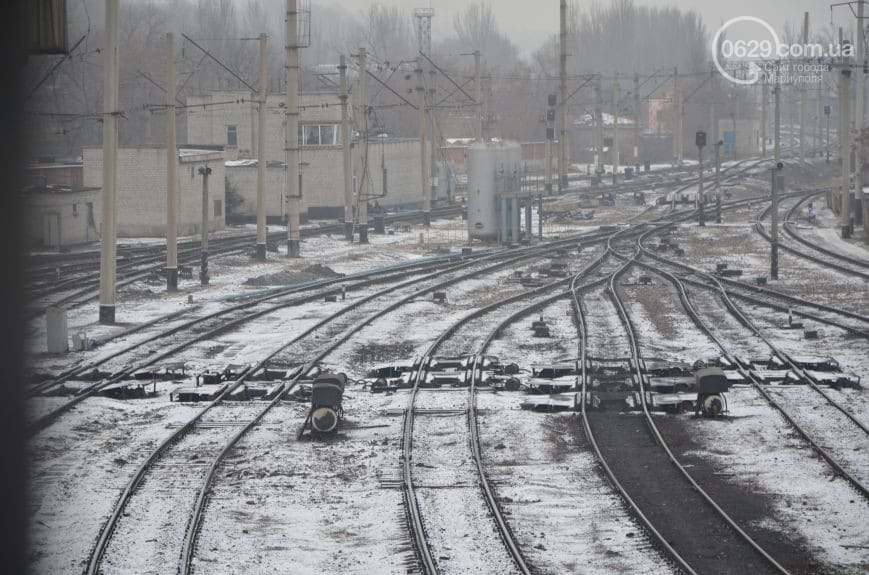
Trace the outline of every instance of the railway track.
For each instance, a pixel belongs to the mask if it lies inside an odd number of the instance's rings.
[[[98,297],[99,278],[93,275],[99,271],[99,251],[94,251],[76,259],[86,259],[71,264],[71,273],[80,275],[68,278],[62,273],[60,279],[54,270],[64,269],[61,263],[66,254],[53,258],[47,269],[40,272],[50,285],[32,285],[28,289],[33,301],[52,295],[62,294],[60,298],[50,300],[46,305],[62,305],[76,307]],[[162,271],[165,259],[165,246],[149,246],[141,248],[127,250],[125,259],[118,262],[118,287],[129,285]],[[209,245],[211,257],[221,257],[251,252],[256,235],[246,234],[236,236],[212,238]],[[179,243],[179,264],[196,266],[200,258],[200,247],[196,241]],[[343,223],[314,227],[308,227],[301,230],[301,238],[325,234],[343,233]],[[422,219],[419,212],[396,213],[385,219],[389,223]],[[434,217],[452,216],[461,213],[461,207],[452,206],[434,210]],[[285,240],[285,233],[278,232],[267,235],[269,243]],[[42,306],[28,312],[29,320],[45,311]]]
[[[750,297],[738,292],[734,293],[733,286],[741,286],[741,282],[731,280],[726,283],[711,274],[662,257],[649,251],[642,242],[651,234],[644,234],[638,238],[637,245],[642,254],[650,256],[656,261],[695,276],[702,281],[692,280],[685,276],[679,277],[665,269],[638,262],[642,266],[652,272],[663,276],[676,286],[685,309],[694,324],[717,345],[728,360],[737,365],[742,376],[753,385],[764,398],[800,435],[814,449],[828,462],[835,472],[845,478],[859,494],[867,498],[866,470],[864,465],[850,457],[847,448],[840,445],[838,451],[840,457],[845,457],[856,474],[849,473],[822,445],[837,444],[836,436],[830,435],[830,430],[815,426],[815,431],[822,434],[822,442],[815,440],[783,405],[773,397],[774,392],[764,384],[761,376],[756,371],[743,367],[735,356],[713,332],[708,322],[704,322],[697,309],[689,300],[686,283],[715,293],[730,314],[784,366],[798,376],[823,402],[815,408],[825,409],[837,429],[845,431],[844,437],[851,438],[869,448],[869,427],[825,391],[816,376],[799,366],[792,356],[772,341],[772,337],[759,328],[756,323],[732,298],[739,297],[757,305],[770,307],[770,302]],[[837,327],[848,333],[866,336],[866,331],[832,321],[826,318],[802,312],[800,316]],[[869,319],[845,310],[838,310],[829,306],[819,306],[825,311],[831,311],[856,319],[860,319],[863,326],[869,323]],[[798,303],[804,306],[813,304],[787,295],[788,304]],[[770,295],[784,296],[784,294],[770,294],[768,290],[758,290]]]
[[[847,409],[832,398],[800,368],[794,364],[788,355],[775,346],[765,334],[761,333],[743,311],[733,303],[725,293],[721,296],[728,311],[770,349],[774,355],[785,360],[791,369],[804,377],[810,389],[823,400],[822,407],[827,416],[833,419],[836,429],[831,431],[846,430],[845,435],[837,440],[830,430],[815,426],[815,433],[821,433],[822,441],[816,439],[817,435],[811,434],[794,413],[785,408],[785,401],[776,401],[776,396],[782,398],[782,392],[777,393],[764,383],[762,377],[756,370],[747,368],[741,365],[731,350],[703,319],[696,306],[691,303],[685,284],[675,276],[666,272],[660,272],[676,286],[686,311],[696,326],[719,346],[723,355],[736,366],[740,373],[764,398],[834,470],[869,502],[869,494],[865,482],[867,475],[866,463],[849,457],[844,465],[824,445],[837,444],[840,458],[848,453],[844,443],[851,443],[851,447],[858,450],[869,448],[869,429]],[[854,473],[845,468],[853,469]]]
[[[49,260],[31,270],[31,276],[36,282],[28,288],[34,302],[56,294],[63,294],[44,305],[64,305],[73,308],[98,297],[98,277],[94,278],[93,274],[99,271],[99,251],[92,251],[85,254],[65,254],[54,256],[40,256],[38,260]],[[117,268],[119,288],[132,284],[163,270],[164,246],[148,246],[125,250]],[[213,257],[232,255],[250,251],[254,235],[249,235],[211,239],[210,251]],[[194,265],[198,263],[200,255],[198,241],[179,243],[179,264]],[[343,223],[304,228],[300,231],[302,237],[343,232]],[[625,183],[599,190],[619,193],[635,191],[649,185],[644,179],[637,182]],[[687,181],[677,176],[674,180],[656,182],[656,185],[677,185],[686,190],[696,184],[699,178],[689,177]],[[417,212],[408,212],[388,215],[385,222],[390,223],[420,219],[422,215]],[[434,217],[452,216],[462,212],[462,206],[451,206],[434,210]],[[722,170],[723,174],[733,170],[739,170],[741,165],[753,160],[745,160]],[[269,234],[269,241],[276,242],[286,238],[282,232]],[[44,312],[41,306],[28,312],[28,318],[32,319]],[[66,263],[67,258],[73,258],[78,261]],[[575,190],[581,194],[588,191]],[[592,196],[600,191],[593,191]]]
[[[653,526],[663,548],[681,568],[689,572],[719,573],[732,572],[735,566],[731,560],[724,564],[714,558],[726,556],[741,563],[738,569],[756,573],[788,572],[756,543],[694,479],[676,457],[659,430],[646,402],[645,374],[641,371],[642,357],[636,333],[615,284],[635,258],[629,258],[609,279],[606,292],[619,316],[630,346],[633,382],[638,390],[642,409],[642,419],[627,417],[609,417],[601,413],[584,412],[586,430],[600,458],[626,492],[633,492],[631,502],[638,498],[641,502],[631,505],[636,509],[644,508],[644,523]],[[666,502],[661,500],[679,501],[679,507],[684,508],[682,525],[664,522],[661,517],[667,515]],[[703,523],[702,529],[697,530],[685,521]],[[691,535],[699,531],[704,535],[700,538]],[[582,301],[578,301],[576,309],[581,310]],[[585,390],[582,403],[585,408]],[[588,379],[583,373],[583,383]],[[606,432],[596,432],[595,427]]]
[[[154,335],[145,342],[162,341],[164,348],[155,355],[146,350],[143,359],[134,359],[131,365],[128,359],[117,359],[131,353],[141,355],[140,348],[144,342],[137,342],[133,345],[45,383],[36,391],[46,393],[74,377],[91,371],[111,359],[116,359],[120,368],[109,377],[85,386],[68,399],[37,418],[31,425],[31,432],[35,433],[44,429],[81,402],[108,387],[131,378],[136,372],[177,355],[196,343],[216,336],[242,324],[289,307],[302,305],[319,300],[326,294],[333,294],[341,289],[327,287],[312,294],[294,297],[281,302],[269,303],[272,299],[296,293],[295,289],[268,295],[257,300],[219,311],[202,318],[198,318]],[[386,277],[378,277],[376,273],[362,275],[371,277],[352,285],[356,289],[366,286],[375,285],[393,279],[404,279],[409,270],[403,270]],[[473,264],[475,260],[445,267],[441,264],[433,266],[437,271],[428,274],[428,278],[436,277],[441,273],[461,269]],[[173,344],[161,340],[184,330],[190,330],[192,336]],[[428,272],[431,265],[427,264],[417,271]]]
[[[283,354],[302,339],[308,337],[324,328],[330,330],[326,335],[318,334],[320,338],[330,342],[324,349],[312,357],[312,351],[291,352],[290,358],[306,357],[306,363],[299,370],[294,378],[286,383],[272,401],[260,409],[255,418],[240,426],[238,432],[222,445],[218,454],[210,456],[211,462],[199,493],[187,528],[181,555],[181,570],[184,574],[190,569],[198,531],[210,484],[220,463],[242,436],[252,428],[325,356],[373,320],[417,298],[421,295],[445,287],[468,277],[495,270],[528,257],[527,254],[460,276],[440,281],[422,288],[410,289],[410,293],[385,307],[374,300],[402,288],[414,288],[420,281],[416,279],[386,289],[354,303],[320,322],[249,369],[223,393],[169,437],[165,439],[140,467],[128,485],[103,528],[96,546],[88,563],[87,573],[97,573],[114,531],[146,474],[179,440],[192,431],[205,413],[222,405],[228,394],[267,361]],[[346,319],[336,328],[335,319],[346,312],[373,301],[375,310],[364,319]],[[431,274],[431,279],[440,279],[439,274]]]
[[[799,376],[828,403],[841,412],[865,433],[869,434],[869,428],[853,416],[850,412],[829,396],[819,387],[820,383],[815,376],[798,366],[792,357],[774,344],[734,302],[732,296],[747,300],[756,305],[771,307],[768,301],[750,297],[734,290],[734,286],[741,288],[752,287],[732,280],[725,282],[709,273],[674,261],[655,254],[644,247],[643,242],[649,233],[638,238],[638,249],[655,260],[695,275],[703,281],[692,281],[691,284],[717,291],[725,305],[738,320],[767,346],[774,356],[780,360],[782,364]],[[796,304],[806,307],[814,307],[820,310],[838,314],[861,322],[863,329],[833,321],[828,318],[802,311],[797,314],[802,317],[839,328],[851,334],[866,338],[869,334],[865,330],[865,326],[869,324],[869,318],[849,311],[839,309],[764,289],[753,288],[766,295],[780,298],[790,305]],[[643,264],[651,271],[657,271],[654,267]],[[690,280],[680,279],[680,283]]]
[[[56,388],[75,377],[96,369],[106,361],[136,350],[143,344],[155,341],[189,328],[198,328],[198,332],[193,338],[183,341],[132,365],[126,365],[107,379],[102,379],[77,391],[73,397],[40,416],[30,425],[33,433],[45,428],[82,401],[104,389],[128,378],[134,373],[177,354],[197,342],[218,334],[252,319],[262,316],[291,305],[299,305],[313,301],[319,297],[323,292],[269,305],[261,309],[249,311],[250,308],[266,302],[271,299],[295,292],[295,288],[289,288],[285,291],[279,290],[256,300],[235,306],[181,324],[105,357],[102,361],[92,362],[66,372],[52,380],[43,382],[34,388],[35,393],[44,393]],[[611,232],[606,231],[577,236],[521,250],[522,256],[511,256],[510,251],[481,256],[485,258],[496,259],[503,257],[521,257],[530,258],[549,250],[571,245],[580,239],[590,243],[608,238]],[[203,323],[215,323],[213,328],[202,329]],[[238,312],[238,317],[231,317]]]
[[[405,410],[402,444],[402,466],[406,509],[413,542],[422,572],[432,574],[443,571],[434,558],[439,555],[432,547],[427,534],[431,531],[444,532],[444,528],[432,527],[426,524],[425,517],[431,522],[444,513],[423,513],[416,483],[431,483],[431,478],[419,470],[461,467],[458,461],[452,466],[441,461],[419,463],[419,458],[414,459],[414,429],[418,411],[425,411],[425,407],[419,408],[420,396],[429,399],[439,393],[422,389],[427,377],[427,368],[435,353],[441,351],[447,355],[459,353],[463,350],[478,349],[485,350],[497,333],[508,323],[564,297],[569,280],[562,280],[540,288],[503,299],[475,310],[442,332],[423,354],[424,358],[416,372]],[[450,414],[467,413],[467,428],[470,435],[469,442],[480,488],[487,507],[497,527],[497,532],[515,567],[520,573],[532,573],[514,537],[483,466],[478,429],[476,402],[476,389],[480,366],[481,352],[473,355],[470,372],[470,382],[467,403],[450,401]],[[607,249],[579,272],[577,278],[601,267],[613,247],[612,240],[627,230],[618,230],[607,239]],[[485,324],[481,328],[480,321],[488,316],[487,320],[496,322],[488,331],[489,335],[479,344],[468,343],[479,339],[481,331],[486,332]],[[420,434],[422,438],[443,436],[443,432],[427,428],[428,433]],[[511,313],[508,306],[520,302],[519,309]],[[437,403],[438,415],[443,415],[444,406]],[[505,312],[510,314],[505,321],[498,318]],[[475,337],[461,331],[470,331],[472,325]],[[542,295],[556,288],[555,295]],[[451,549],[458,543],[451,541]],[[481,555],[478,549],[472,555]],[[601,283],[603,278],[591,283]],[[499,316],[492,315],[497,309]]]
[[[146,464],[137,484],[128,487],[121,498],[127,500],[120,507],[140,505],[132,500],[144,501],[148,499],[147,492],[138,490],[143,485],[147,488],[151,483],[162,484],[160,473],[161,465],[168,469],[177,468],[173,462],[178,455],[182,460],[186,447],[208,444],[207,450],[199,455],[200,460],[212,463],[195,466],[201,471],[204,467],[208,476],[201,484],[196,482],[186,486],[179,486],[179,489],[187,493],[197,485],[201,485],[192,517],[188,523],[182,555],[184,557],[182,571],[187,572],[191,567],[203,513],[208,500],[209,489],[214,480],[214,475],[224,459],[247,432],[258,424],[270,409],[260,405],[251,406],[250,410],[243,408],[232,416],[226,410],[233,408],[227,403],[227,407],[218,407],[211,413],[200,414],[192,423],[188,422],[179,427],[180,433],[164,441],[155,451],[156,457],[150,464]],[[438,288],[449,283],[432,285],[424,291],[416,290],[398,302],[382,310],[373,311],[367,322],[353,318],[341,328],[333,328],[325,338],[332,341],[325,351],[325,354],[347,339],[341,334],[351,335],[373,320],[420,295]],[[276,396],[274,405],[281,405],[282,399],[306,373],[306,368],[312,368],[318,360],[310,360],[318,356],[306,351],[299,353],[291,353],[288,358],[293,361],[306,360],[295,379],[285,382],[281,392]],[[102,542],[105,532],[109,532],[100,557],[104,555],[111,540],[111,530],[118,529],[116,525],[103,530],[99,538]],[[257,365],[241,374],[240,381],[233,382],[232,390],[257,368],[263,364],[261,360]],[[585,238],[588,243],[601,240],[605,234]],[[90,572],[98,571],[101,560],[96,559],[96,567],[89,568]],[[176,498],[177,501],[189,501],[185,494]],[[542,247],[541,251],[552,250],[552,244]],[[564,245],[577,242],[576,238],[565,241]],[[124,511],[112,514],[124,517]],[[159,557],[171,559],[171,553]],[[136,520],[131,515],[126,517],[131,522]],[[322,297],[322,291],[311,297]],[[297,337],[294,341],[298,342],[304,334]],[[524,257],[532,257],[528,251]],[[149,475],[153,467],[155,475]],[[307,331],[306,335],[311,336],[313,332]],[[318,324],[322,329],[327,324]]]
[[[827,248],[803,237],[799,232],[795,223],[797,219],[795,216],[805,202],[810,199],[817,198],[820,194],[803,197],[787,210],[785,217],[782,223],[782,227],[785,233],[794,240],[806,247],[823,254],[828,257],[840,261],[857,270],[866,271],[869,267],[869,261],[842,253],[836,250]]]
[[[801,247],[784,242],[777,242],[780,248],[802,259],[816,263],[826,268],[832,269],[846,275],[859,278],[863,280],[869,280],[869,264],[862,260],[842,254],[807,241],[800,237],[794,230],[789,220],[802,202],[816,194],[805,196],[787,212],[783,227],[788,237],[795,238]],[[768,242],[772,242],[772,237],[763,224],[763,220],[770,214],[771,205],[765,208],[757,217],[755,225],[756,231]]]
[[[795,316],[842,329],[855,336],[863,338],[869,337],[866,327],[869,317],[847,309],[810,300],[767,287],[752,284],[731,278],[714,276],[715,281],[727,287],[728,294],[758,305],[765,305],[784,312],[790,311]],[[648,247],[645,242],[649,235],[641,239],[640,247],[644,256],[667,265],[684,273],[693,274],[707,282],[713,277],[709,272],[673,259],[665,257]],[[843,323],[844,319],[850,323]]]

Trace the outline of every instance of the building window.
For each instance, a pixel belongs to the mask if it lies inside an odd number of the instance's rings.
[[[227,143],[227,146],[232,147],[237,147],[238,143],[237,136],[237,125],[227,125],[227,135],[226,139]]]
[[[78,215],[78,205],[77,203],[73,203],[72,206],[72,213],[74,217],[77,217]]]
[[[223,215],[222,204],[222,200],[213,200],[213,207],[214,217],[222,217]]]
[[[336,124],[311,124],[309,125],[300,125],[299,130],[299,136],[302,146],[334,146],[340,144],[340,126]]]

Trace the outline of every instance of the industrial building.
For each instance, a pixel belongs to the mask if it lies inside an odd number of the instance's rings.
[[[22,192],[24,208],[26,241],[29,246],[58,249],[99,240],[101,204],[100,188],[60,184],[27,186]]]
[[[251,100],[249,93],[241,91],[219,91],[206,96],[188,98],[188,139],[192,145],[222,146],[225,151],[227,189],[234,204],[230,214],[234,221],[251,221],[256,214],[257,134],[257,104]],[[300,162],[301,208],[304,216],[312,219],[343,218],[344,211],[340,99],[337,92],[302,93],[299,136],[301,144]],[[367,197],[370,204],[385,207],[414,207],[419,206],[421,191],[419,139],[396,138],[380,135],[369,138],[367,165],[358,155],[358,134],[354,134],[354,144],[351,149],[354,189],[364,188],[363,197]],[[286,160],[285,143],[285,96],[273,93],[267,97],[267,127],[265,156],[268,162],[266,182],[266,212],[270,222],[282,221],[285,213]],[[368,166],[362,181],[362,167]]]
[[[761,129],[760,122],[755,119],[736,119],[732,117],[719,119],[718,127],[720,138],[723,143],[721,153],[727,156],[744,156],[758,153],[761,149]],[[773,145],[769,141],[769,146]]]
[[[166,150],[161,148],[122,148],[118,150],[117,171],[117,215],[116,224],[118,237],[161,237],[166,235]],[[207,178],[208,210],[208,227],[211,231],[225,228],[225,188],[224,155],[222,151],[183,148],[178,150],[178,235],[190,235],[201,233],[203,177],[198,168],[209,167],[211,171]],[[102,148],[85,148],[83,156],[83,182],[85,187],[94,187],[102,185]]]

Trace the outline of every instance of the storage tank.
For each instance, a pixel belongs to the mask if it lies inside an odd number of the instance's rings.
[[[499,238],[500,196],[502,192],[513,192],[518,185],[519,180],[518,176],[521,162],[521,147],[515,142],[492,142],[488,143],[474,143],[469,146],[467,155],[468,165],[468,222],[469,238],[492,240]]]

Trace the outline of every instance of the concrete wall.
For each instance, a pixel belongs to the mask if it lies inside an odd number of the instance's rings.
[[[418,207],[421,200],[420,184],[419,142],[415,140],[395,140],[383,142],[372,142],[369,146],[369,182],[366,195],[371,205],[377,204],[383,207],[406,206]],[[302,210],[314,219],[343,218],[344,194],[342,151],[340,147],[304,148],[301,153],[302,169]],[[227,180],[244,201],[236,210],[236,214],[246,219],[256,215],[256,187],[257,169],[254,162],[250,165],[226,167]],[[266,210],[270,220],[283,217],[286,172],[284,167],[271,166],[266,169]],[[359,178],[361,171],[358,149],[354,146],[353,157],[354,177]],[[384,161],[387,169],[387,195],[381,198],[383,179],[382,165]]]
[[[97,189],[89,189],[78,191],[53,191],[49,189],[32,189],[24,192],[25,239],[28,245],[55,248],[69,246],[91,242],[98,240],[101,221],[101,191]]]
[[[166,156],[165,149],[127,148],[118,150],[117,219],[117,233],[119,237],[155,237],[166,236]],[[223,152],[182,150],[178,162],[178,235],[191,235],[201,233],[202,176],[198,174],[198,168],[205,165],[213,169],[208,182],[209,230],[223,229],[225,224],[225,173]],[[102,150],[97,148],[84,149],[84,181],[86,186],[102,186]],[[215,214],[215,201],[219,202],[219,211]]]

